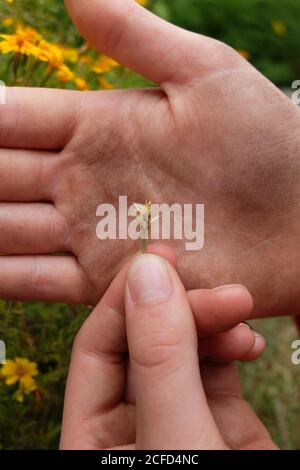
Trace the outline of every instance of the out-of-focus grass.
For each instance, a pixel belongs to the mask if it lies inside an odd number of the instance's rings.
[[[300,449],[300,366],[293,365],[291,361],[292,350],[291,345],[294,340],[298,338],[296,326],[291,318],[255,320],[251,325],[267,339],[267,347],[262,357],[255,363],[241,364],[240,368],[245,396],[269,430],[274,440],[281,449]]]

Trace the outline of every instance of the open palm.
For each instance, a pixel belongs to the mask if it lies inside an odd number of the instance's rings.
[[[237,282],[245,284],[254,295],[256,316],[297,312],[300,302],[297,280],[300,258],[298,247],[300,224],[296,215],[299,209],[300,177],[299,153],[300,149],[300,110],[231,48],[217,41],[182,30],[159,19],[131,0],[67,0],[66,4],[75,23],[89,42],[122,63],[160,85],[157,89],[103,91],[87,93],[36,89],[8,89],[7,105],[0,108],[0,230],[0,252],[7,255],[0,258],[0,296],[11,298],[96,303],[119,268],[137,247],[126,241],[99,241],[96,235],[96,207],[103,202],[117,203],[119,195],[127,195],[130,202],[203,203],[206,208],[205,247],[200,252],[185,252],[182,242],[177,244],[180,271],[187,288]]]

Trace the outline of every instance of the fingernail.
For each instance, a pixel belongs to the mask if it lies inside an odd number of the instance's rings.
[[[263,338],[263,336],[254,330],[252,326],[246,322],[242,322],[237,325],[239,327],[244,326],[242,327],[246,327],[251,330],[254,336],[254,337],[259,338]]]
[[[263,336],[259,334],[255,334],[255,343],[254,347],[256,348],[259,347],[263,349],[265,348],[267,344],[266,340]]]
[[[247,290],[243,285],[237,284],[232,284],[228,285],[224,285],[217,287],[212,290],[217,291],[222,291],[226,292],[231,291],[247,291]]]
[[[253,331],[254,336],[257,338],[263,338],[263,336],[255,331]]]
[[[172,292],[172,284],[167,265],[165,261],[157,256],[153,255],[142,255],[135,260],[128,273],[127,282],[131,298],[134,303],[155,303],[167,300],[170,296]]]
[[[245,327],[250,330],[252,330],[251,326],[249,325],[245,322],[242,322],[238,324],[237,327]]]

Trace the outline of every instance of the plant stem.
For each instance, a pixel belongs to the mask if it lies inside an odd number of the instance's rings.
[[[39,85],[39,87],[44,87],[48,81],[51,77],[54,71],[54,68],[52,67],[50,67],[44,78]]]

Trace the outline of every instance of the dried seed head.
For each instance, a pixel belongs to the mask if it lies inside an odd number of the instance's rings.
[[[140,240],[141,252],[146,253],[148,245],[148,241],[150,237],[151,225],[152,220],[151,216],[152,212],[152,203],[148,201],[143,205],[134,203],[135,211],[135,215],[140,227]]]

